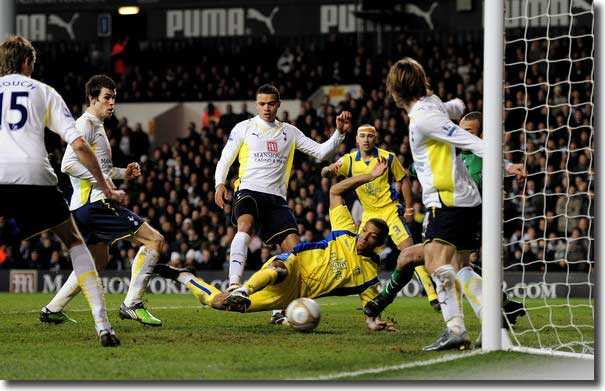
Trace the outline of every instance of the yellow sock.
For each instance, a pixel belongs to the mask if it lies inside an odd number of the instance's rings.
[[[278,272],[275,270],[270,268],[266,268],[260,270],[252,275],[250,279],[246,283],[244,286],[247,288],[249,295],[263,288],[268,285],[273,283],[277,280],[278,276]]]
[[[198,298],[201,303],[205,305],[210,306],[214,297],[218,294],[221,293],[220,290],[211,285],[206,283],[202,280],[194,277],[187,284],[187,288]]]
[[[428,297],[428,301],[438,300],[437,294],[434,288],[431,278],[426,270],[424,266],[417,266],[415,269],[417,276],[422,284]]]

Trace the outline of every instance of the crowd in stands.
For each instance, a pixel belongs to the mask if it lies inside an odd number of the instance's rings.
[[[425,66],[435,93],[444,100],[460,97],[465,101],[468,111],[482,111],[482,41],[460,42],[453,37],[429,36],[421,38],[403,32],[389,55],[373,56],[350,41],[335,42],[331,37],[321,44],[295,45],[288,48],[286,68],[281,58],[284,52],[268,42],[249,41],[227,45],[215,56],[197,50],[193,40],[158,41],[139,46],[136,57],[128,59],[123,75],[114,75],[119,83],[117,104],[126,101],[250,99],[260,84],[271,82],[278,86],[283,98],[301,99],[300,113],[278,114],[281,120],[290,122],[319,143],[326,140],[335,129],[335,116],[344,109],[352,112],[354,126],[364,123],[374,124],[380,136],[378,146],[395,152],[405,168],[413,162],[408,137],[409,118],[404,111],[397,109],[385,90],[384,78],[392,62],[404,56],[412,56]],[[525,183],[509,177],[505,182],[504,232],[506,267],[511,270],[561,270],[584,271],[592,266],[594,243],[594,204],[591,64],[579,61],[571,64],[572,72],[560,72],[561,80],[552,78],[547,65],[538,63],[529,67],[506,67],[507,74],[504,147],[507,158],[514,162],[524,162],[529,174]],[[229,247],[236,230],[231,221],[231,205],[222,210],[214,204],[214,169],[234,121],[251,117],[252,113],[242,112],[218,120],[210,118],[206,124],[191,124],[188,135],[175,143],[155,146],[138,124],[130,124],[126,118],[113,119],[106,124],[115,166],[124,168],[131,160],[140,162],[143,175],[134,181],[118,183],[128,194],[126,206],[147,220],[166,237],[160,261],[201,270],[224,270],[228,267]],[[288,202],[297,219],[302,242],[322,240],[329,230],[328,191],[333,180],[321,179],[320,168],[333,161],[319,163],[302,154],[297,154],[289,183]],[[11,222],[0,219],[0,267],[13,268],[69,269],[66,254],[55,237],[46,234],[10,247]],[[84,82],[94,72],[94,62],[74,61],[82,66],[52,74],[43,64],[60,55],[95,57],[89,47],[56,45],[42,48],[40,79],[57,87],[79,116]],[[326,98],[318,108],[305,99],[321,84],[360,83],[364,92],[361,98],[334,102]],[[128,268],[137,252],[128,241],[121,241],[111,248],[110,269]],[[259,238],[253,237],[247,269],[256,269],[280,249],[264,247]],[[423,212],[420,183],[414,179],[412,186],[416,213],[411,227],[414,241],[420,243]],[[391,242],[383,249],[384,269],[393,269],[397,254]],[[49,142],[53,167],[59,168],[64,144]],[[336,154],[341,155],[354,148],[354,135],[349,135]],[[555,43],[550,46],[550,56],[568,54],[568,49]],[[506,58],[524,61],[524,52],[510,47]],[[59,182],[67,195],[70,191],[67,178],[61,173]],[[575,56],[589,55],[586,41]],[[234,179],[237,172],[234,166],[229,177]],[[523,89],[520,82],[536,86]],[[347,201],[351,205],[355,199],[352,194]],[[165,55],[153,57],[159,49]],[[544,46],[536,45],[535,51],[543,50]],[[490,124],[484,124],[485,131],[490,131]],[[569,73],[573,83],[566,82]]]

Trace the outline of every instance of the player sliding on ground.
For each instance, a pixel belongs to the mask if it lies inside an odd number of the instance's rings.
[[[366,221],[375,217],[384,219],[389,227],[389,232],[394,244],[399,248],[400,255],[413,244],[408,224],[412,221],[414,208],[409,179],[406,172],[397,158],[392,152],[376,147],[377,138],[378,134],[375,127],[368,124],[358,126],[356,140],[359,150],[345,155],[330,165],[323,168],[320,174],[324,177],[342,176],[349,177],[369,172],[377,160],[381,156],[388,160],[389,165],[387,170],[382,176],[371,182],[357,188],[356,193],[363,208],[363,213],[360,227],[364,226]],[[424,287],[430,303],[438,308],[439,302],[430,278],[423,265],[418,265],[416,269],[418,276]],[[399,194],[394,186],[399,182],[405,203],[405,212],[399,201]],[[384,289],[389,292],[394,290],[391,283]],[[393,278],[397,278],[398,271],[393,272]]]
[[[302,297],[315,298],[319,297],[358,294],[363,305],[378,294],[378,274],[379,257],[374,250],[383,244],[389,233],[387,224],[381,219],[369,219],[359,234],[355,234],[355,225],[351,215],[344,202],[342,194],[381,176],[387,169],[387,161],[380,157],[370,173],[349,178],[333,186],[330,190],[330,208],[329,212],[332,231],[324,241],[298,244],[291,252],[283,253],[268,260],[258,272],[254,273],[245,285],[231,292],[223,293],[213,286],[196,277],[188,269],[178,269],[162,264],[156,266],[155,271],[164,277],[176,280],[186,285],[202,304],[221,310],[241,312],[251,312],[285,308],[292,300]],[[369,329],[395,331],[394,327],[378,317],[365,317]]]
[[[143,305],[142,298],[164,242],[164,237],[140,217],[131,211],[113,202],[105,196],[87,168],[80,164],[72,148],[68,146],[62,161],[61,169],[70,176],[71,183],[74,190],[71,199],[70,208],[88,247],[94,257],[98,271],[105,269],[109,261],[109,245],[123,239],[141,245],[133,261],[129,288],[125,299],[120,307],[119,314],[122,319],[132,319],[150,326],[161,326],[162,322],[151,314]],[[85,87],[89,105],[86,111],[76,122],[77,127],[84,137],[93,147],[104,174],[109,178],[131,180],[141,175],[139,164],[134,162],[123,168],[113,167],[110,146],[103,124],[104,120],[112,116],[115,109],[116,83],[106,75],[95,75],[90,78]],[[81,291],[75,273],[72,272],[65,283],[53,299],[40,312],[39,318],[41,322],[57,324],[74,321],[63,312],[64,307]]]

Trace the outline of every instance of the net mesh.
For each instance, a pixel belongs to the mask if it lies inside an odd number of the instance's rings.
[[[555,1],[533,0],[519,0],[505,2],[505,115],[504,158],[514,162],[523,162],[528,173],[527,179],[521,182],[514,178],[506,178],[505,185],[503,225],[504,229],[504,278],[508,295],[522,302],[526,311],[509,334],[514,345],[555,351],[594,354],[594,141],[593,115],[594,61],[593,2],[573,0]],[[509,320],[514,313],[505,314]]]

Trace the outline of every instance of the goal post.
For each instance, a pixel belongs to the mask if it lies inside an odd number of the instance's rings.
[[[541,354],[594,358],[595,335],[594,192],[594,39],[594,6],[592,0],[510,0],[484,2],[484,136],[486,148],[483,166],[483,288],[482,329],[483,349],[487,351],[506,349]],[[525,315],[517,325],[504,333],[506,318],[501,306],[503,281],[508,295],[524,304]],[[529,177],[521,182],[503,176],[503,158],[525,165]]]
[[[503,101],[504,47],[504,6],[502,1],[485,1],[484,3],[484,100],[483,114],[485,150],[483,161],[483,189],[482,234],[482,299],[482,348],[487,351],[498,350],[502,349],[501,338],[501,291],[492,287],[502,287],[502,177]]]

